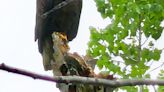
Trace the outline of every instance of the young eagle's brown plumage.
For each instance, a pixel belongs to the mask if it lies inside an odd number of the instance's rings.
[[[73,1],[69,3],[65,6],[56,10],[48,15],[48,17],[44,18],[42,16],[44,13],[50,10],[57,5],[63,1],[66,1],[64,0],[37,0],[36,14],[36,18],[35,35],[35,42],[36,40],[38,41],[38,45],[39,51],[42,55],[43,57],[43,62],[45,70],[47,70],[51,69],[51,65],[50,64],[51,60],[53,60],[52,55],[54,51],[53,48],[52,33],[54,32],[58,32],[64,35],[66,35],[68,41],[70,41],[74,39],[76,37],[78,28],[81,11],[82,5],[82,0],[73,0]]]

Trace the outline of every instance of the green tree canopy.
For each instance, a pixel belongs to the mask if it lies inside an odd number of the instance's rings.
[[[103,18],[110,18],[111,22],[107,27],[103,29],[99,29],[92,27],[90,29],[91,35],[90,40],[88,44],[88,51],[87,49],[88,54],[98,59],[97,64],[100,70],[104,69],[110,73],[119,78],[129,79],[134,78],[150,78],[150,74],[147,72],[150,68],[152,62],[156,62],[159,61],[162,51],[163,50],[156,47],[155,46],[155,41],[159,39],[163,31],[164,25],[163,27],[162,23],[164,20],[164,0],[95,0],[97,7],[98,10],[101,14]],[[138,88],[136,87],[131,88],[129,87],[125,87],[121,89],[125,89],[131,92],[137,92]],[[144,92],[148,92],[148,89],[145,85],[143,88]]]

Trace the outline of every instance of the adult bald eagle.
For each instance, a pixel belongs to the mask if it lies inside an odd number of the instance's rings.
[[[36,20],[35,33],[35,42],[36,40],[38,41],[38,45],[39,51],[42,55],[43,59],[43,63],[45,70],[49,70],[52,68],[51,65],[51,61],[54,60],[53,55],[54,51],[55,52],[53,48],[53,41],[52,34],[55,32],[61,36],[58,36],[64,39],[64,37],[66,37],[65,40],[70,41],[74,39],[76,37],[78,28],[81,11],[82,5],[82,0],[73,0],[73,1],[69,3],[65,6],[56,10],[50,14],[49,13],[48,17],[44,18],[42,16],[44,13],[50,10],[55,6],[64,1],[67,1],[65,0],[37,0]]]

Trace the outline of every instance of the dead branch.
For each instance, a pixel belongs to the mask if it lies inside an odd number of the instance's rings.
[[[111,80],[104,79],[92,78],[87,77],[71,76],[57,76],[51,77],[38,74],[34,73],[24,70],[16,68],[6,65],[3,63],[1,64],[0,65],[0,69],[3,70],[14,73],[23,75],[34,78],[35,79],[39,79],[47,81],[55,82],[60,83],[77,83],[90,84],[98,86],[99,85],[107,86],[112,87],[130,86],[141,85],[159,85],[163,86],[164,84],[164,80],[156,79],[158,80],[144,79],[133,79]]]

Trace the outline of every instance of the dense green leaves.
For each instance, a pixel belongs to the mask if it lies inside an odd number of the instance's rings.
[[[120,78],[150,78],[150,74],[146,74],[146,73],[150,68],[149,64],[150,62],[159,61],[162,50],[156,48],[154,44],[154,40],[158,40],[160,37],[163,31],[163,27],[161,26],[161,22],[164,21],[164,0],[110,0],[95,0],[97,7],[98,10],[101,14],[103,18],[110,18],[113,22],[106,27],[107,28],[101,29],[97,29],[93,27],[90,28],[91,34],[90,40],[88,44],[88,48],[87,53],[94,57],[98,59],[97,65],[100,69],[104,69],[118,76],[120,76]],[[127,87],[121,88],[130,92],[135,92],[139,89],[136,87],[134,87],[133,91],[129,91],[133,89],[131,89]],[[143,87],[144,92],[148,92],[148,90],[146,86]]]

